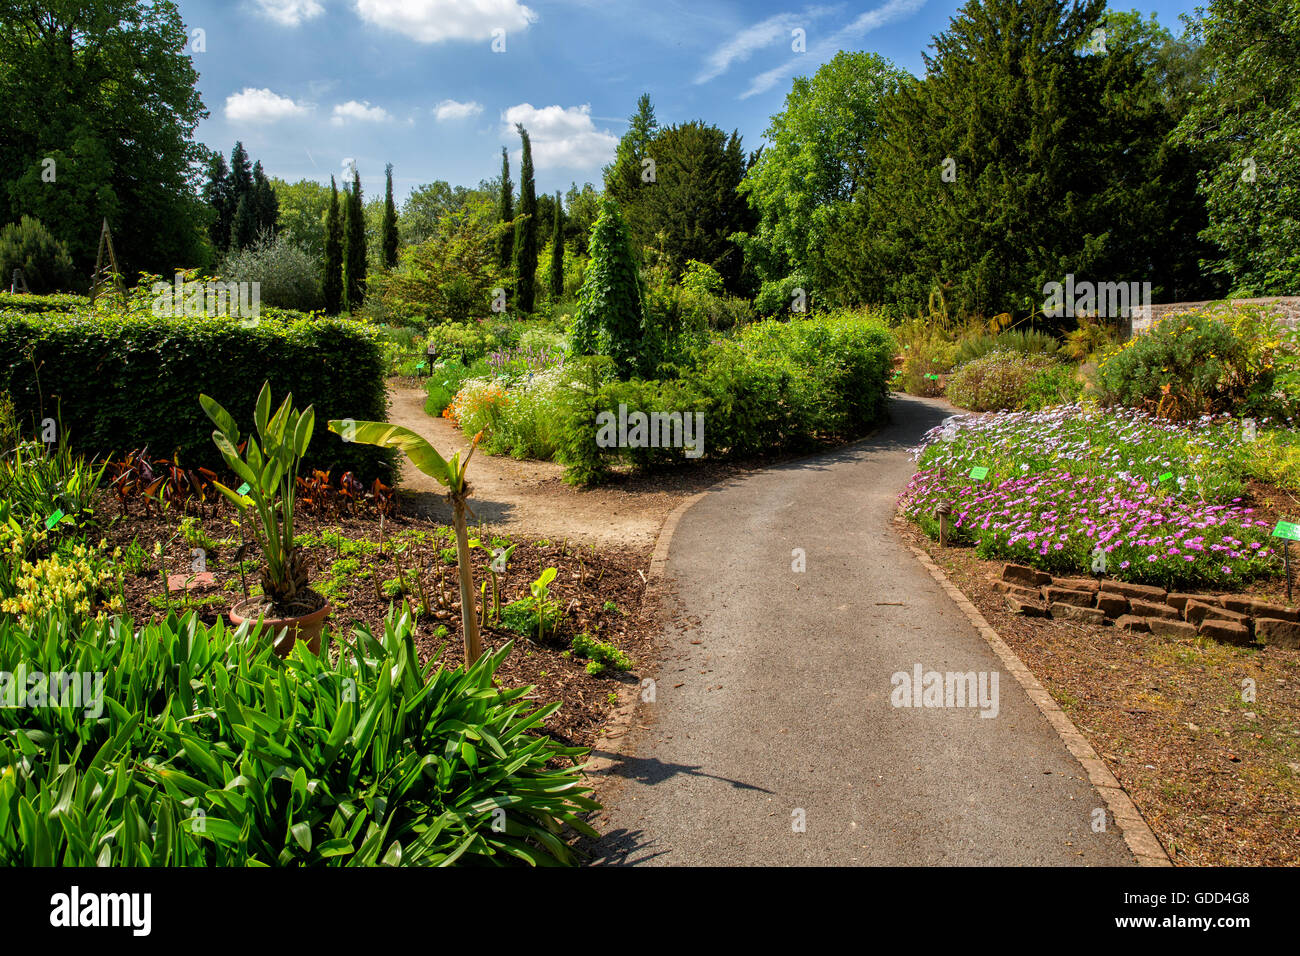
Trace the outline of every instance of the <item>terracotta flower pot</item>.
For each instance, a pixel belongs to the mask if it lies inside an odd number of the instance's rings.
[[[286,657],[297,641],[305,641],[312,654],[319,653],[323,627],[332,609],[327,600],[320,609],[307,615],[289,618],[265,617],[265,605],[259,603],[261,598],[249,598],[233,606],[227,615],[235,628],[246,622],[254,625],[261,617],[265,634],[275,634],[274,649],[278,656]],[[280,637],[282,631],[286,632]]]

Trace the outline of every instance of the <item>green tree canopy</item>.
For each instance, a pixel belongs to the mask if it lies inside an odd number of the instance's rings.
[[[838,274],[827,262],[826,244],[838,239],[829,228],[840,208],[871,183],[869,160],[879,133],[878,113],[882,102],[907,75],[877,54],[840,52],[811,78],[797,77],[781,111],[773,116],[765,136],[767,143],[739,186],[759,217],[754,233],[740,239],[747,258],[763,281],[778,281],[797,271],[807,276],[816,290],[838,286]]]
[[[0,219],[15,221],[25,214],[39,218],[57,238],[67,243],[78,270],[88,275],[94,263],[102,218],[109,219],[121,268],[129,275],[142,269],[165,274],[175,266],[203,264],[207,218],[197,194],[205,153],[191,138],[198,123],[208,115],[196,89],[198,75],[185,48],[190,40],[176,4],[162,0],[94,0],[90,2],[29,3],[24,0],[0,0],[0,103],[5,111],[0,133]]]
[[[1235,295],[1295,294],[1300,288],[1300,110],[1300,0],[1213,0],[1196,30],[1204,45],[1208,83],[1198,92],[1179,129],[1179,141],[1204,151],[1205,162],[1199,185],[1208,208],[1208,225],[1203,235],[1222,251],[1209,265],[1229,282]]]
[[[729,291],[740,293],[743,258],[740,247],[733,242],[733,235],[752,231],[754,217],[744,197],[737,190],[747,171],[747,161],[738,132],[728,135],[719,128],[695,121],[661,129],[647,150],[654,163],[655,180],[635,193],[629,220],[639,225],[641,236],[657,265],[663,266],[675,282],[691,259],[706,263],[722,275]]]

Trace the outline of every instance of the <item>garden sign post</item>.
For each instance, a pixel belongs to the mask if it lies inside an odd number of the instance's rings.
[[[1279,521],[1271,535],[1282,538],[1284,542],[1284,568],[1286,580],[1288,606],[1292,601],[1292,586],[1289,565],[1289,545],[1292,540],[1300,540],[1300,524],[1283,521]]]

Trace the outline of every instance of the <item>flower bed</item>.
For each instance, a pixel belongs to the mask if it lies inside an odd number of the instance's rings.
[[[1172,426],[1136,413],[1095,414],[1073,405],[1041,413],[961,418],[929,433],[915,453],[921,467],[900,499],[905,514],[933,536],[937,534],[939,505],[950,503],[953,541],[974,544],[982,557],[1021,561],[1059,574],[1090,571],[1097,551],[1105,555],[1106,573],[1119,579],[1183,588],[1236,585],[1277,573],[1282,562],[1270,541],[1271,523],[1244,499],[1241,463],[1245,441],[1232,421],[1204,419],[1190,427]],[[971,469],[988,468],[983,480],[971,480]]]

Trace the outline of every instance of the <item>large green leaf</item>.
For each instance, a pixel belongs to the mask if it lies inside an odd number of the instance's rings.
[[[351,440],[359,443],[400,449],[420,471],[455,491],[461,490],[459,484],[452,484],[456,479],[449,464],[426,439],[407,428],[383,422],[340,420],[330,420],[329,431],[342,435],[347,431]]]

